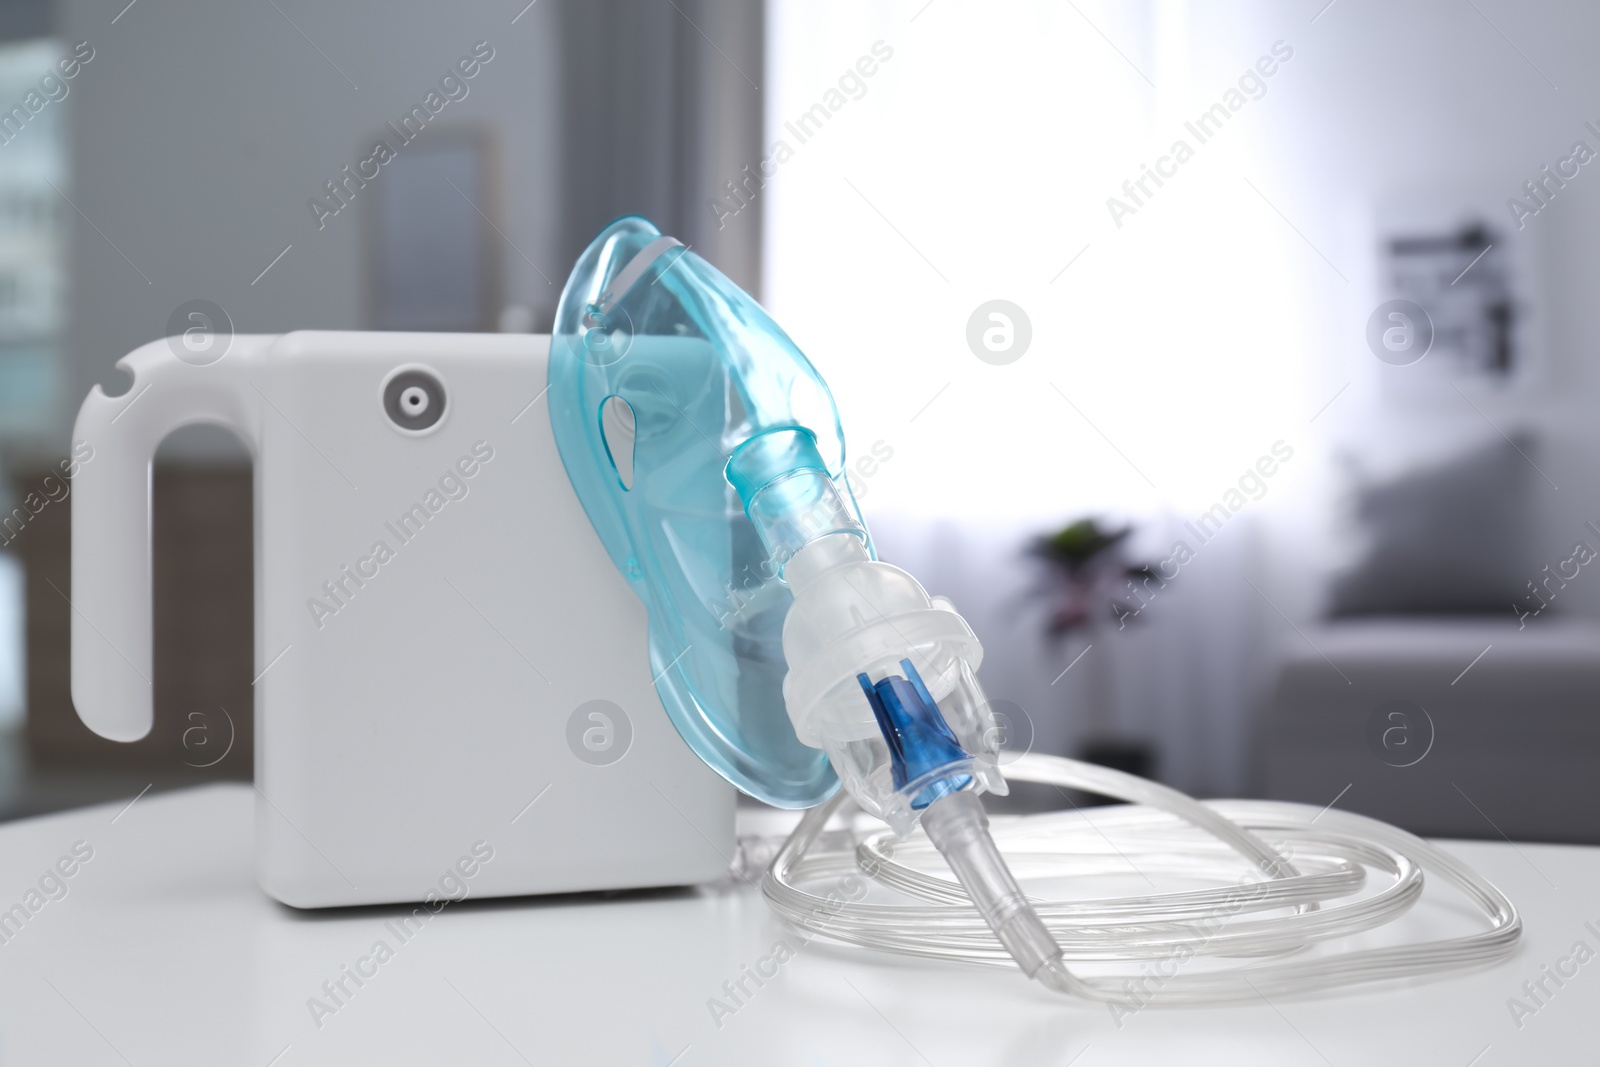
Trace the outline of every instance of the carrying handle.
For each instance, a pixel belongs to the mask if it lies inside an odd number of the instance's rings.
[[[82,721],[97,734],[116,741],[133,742],[148,734],[153,720],[151,508],[151,462],[157,446],[172,430],[194,423],[215,423],[234,431],[255,458],[258,449],[259,395],[246,375],[277,338],[269,336],[233,336],[221,359],[202,365],[179,356],[185,341],[175,338],[148,343],[125,356],[115,365],[133,376],[132,388],[118,397],[108,397],[97,383],[80,407],[73,433],[74,456],[87,455],[74,477],[72,496],[71,665],[73,702]]]

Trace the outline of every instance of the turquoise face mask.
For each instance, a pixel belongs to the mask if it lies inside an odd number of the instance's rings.
[[[845,444],[833,398],[813,366],[755,301],[699,256],[640,217],[625,217],[609,225],[584,252],[565,287],[556,314],[549,365],[549,403],[556,444],[577,494],[614,562],[648,609],[652,672],[662,704],[685,741],[711,767],[752,796],[782,807],[811,807],[834,793],[839,782],[824,753],[799,741],[784,706],[782,628],[792,597],[777,573],[786,557],[764,541],[746,512],[741,494],[804,517],[804,527],[792,530],[793,547],[829,531],[849,532],[873,549],[844,476]],[[795,508],[796,495],[825,497],[837,505]]]

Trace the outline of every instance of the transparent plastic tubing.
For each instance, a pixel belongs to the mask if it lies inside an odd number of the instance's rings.
[[[1095,1001],[1195,1005],[1309,992],[1489,965],[1516,951],[1522,922],[1509,899],[1453,856],[1406,832],[1362,815],[1266,800],[1200,802],[1164,786],[1113,769],[1032,753],[1007,766],[1007,778],[1078,789],[1129,802],[1124,805],[996,819],[991,832],[1018,878],[1165,875],[1212,883],[1205,888],[1130,897],[1030,903],[1061,951],[1035,966],[1035,977],[1054,991]],[[763,893],[782,920],[803,931],[842,943],[922,958],[1007,967],[1017,965],[959,883],[944,875],[934,845],[922,836],[899,842],[886,830],[860,839],[853,849],[813,849],[825,826],[850,801],[844,791],[807,812],[772,862],[763,881]],[[1424,873],[1458,889],[1484,912],[1488,929],[1465,936],[1386,947],[1348,949],[1322,943],[1382,927],[1408,910],[1423,893]],[[858,873],[923,903],[895,904],[842,900],[836,891],[818,896],[803,885],[837,882]],[[1364,895],[1370,871],[1384,883]],[[1095,974],[1078,973],[1076,963],[1092,963]],[[1106,963],[1134,965],[1108,975]]]

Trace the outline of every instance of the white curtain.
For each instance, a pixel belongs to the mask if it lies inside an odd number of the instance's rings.
[[[1320,263],[1289,221],[1298,213],[1265,151],[1277,100],[1293,73],[1293,41],[1279,43],[1272,76],[1249,81],[1245,102],[1203,145],[1184,125],[1218,103],[1280,38],[1266,19],[1238,14],[1197,27],[1189,3],[1031,0],[994,4],[769,0],[766,76],[765,302],[833,387],[855,456],[878,455],[852,475],[884,558],[905,566],[967,613],[989,649],[983,675],[992,697],[1017,703],[1035,723],[1040,748],[1066,752],[1083,733],[1089,657],[1104,656],[1113,675],[1115,728],[1159,745],[1161,778],[1197,792],[1234,793],[1247,786],[1247,709],[1265,668],[1252,655],[1265,605],[1246,581],[1298,476],[1291,460],[1202,549],[1182,525],[1221,500],[1277,441],[1305,456],[1311,403],[1306,388],[1305,297]],[[1036,576],[1021,551],[1031,537],[1089,514],[1136,525],[1135,555],[1153,563],[1185,537],[1197,556],[1126,631],[1108,631],[1077,667],[1051,684],[1082,644],[1054,653],[1043,640]],[[1026,353],[1004,366],[981,360],[968,343],[969,317],[997,298],[1020,306],[1032,328]],[[1148,179],[1133,213],[1115,218],[1110,205],[1181,141],[1192,151],[1158,187]]]

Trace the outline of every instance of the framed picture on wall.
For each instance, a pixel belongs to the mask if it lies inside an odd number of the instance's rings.
[[[1386,338],[1396,338],[1396,350],[1408,339],[1423,338],[1425,343],[1408,354],[1397,350],[1391,362],[1404,372],[1384,375],[1384,392],[1394,395],[1453,393],[1452,386],[1471,393],[1524,391],[1542,377],[1536,301],[1537,234],[1515,226],[1492,197],[1434,197],[1422,202],[1395,200],[1378,206],[1374,239],[1376,298],[1373,303],[1389,313],[1369,323],[1370,345],[1382,345]],[[1405,310],[1407,305],[1422,309],[1420,316]]]
[[[1429,312],[1432,328],[1432,357],[1449,364],[1451,372],[1458,377],[1508,380],[1527,355],[1520,351],[1514,327],[1518,311],[1511,298],[1509,254],[1505,250],[1505,235],[1480,219],[1469,217],[1457,225],[1408,234],[1392,233],[1384,242],[1385,272],[1390,289],[1396,296],[1414,301]]]

